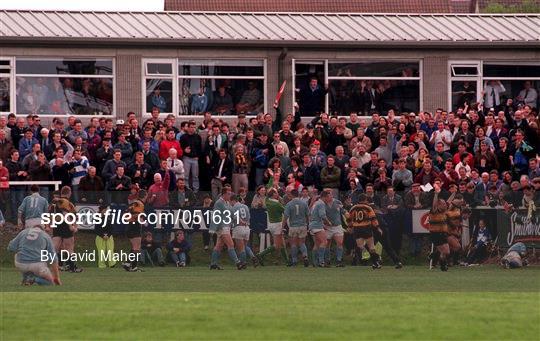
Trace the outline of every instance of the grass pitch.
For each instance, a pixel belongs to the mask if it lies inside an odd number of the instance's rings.
[[[99,270],[88,266],[82,274],[62,273],[62,287],[20,287],[20,275],[11,268],[0,268],[0,285],[2,291],[0,340],[27,339],[280,339],[523,339],[537,340],[540,333],[540,266],[511,271],[492,266],[468,268],[451,268],[449,272],[430,271],[424,266],[410,266],[398,271],[388,266],[377,272],[365,267],[348,267],[341,269],[289,268],[270,266],[239,272],[228,265],[225,271],[211,271],[203,267],[184,268],[148,268],[142,273],[127,273],[120,269]]]

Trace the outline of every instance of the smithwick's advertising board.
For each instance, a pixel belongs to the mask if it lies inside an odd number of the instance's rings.
[[[529,247],[540,247],[540,210],[533,212],[529,217],[527,210],[523,209],[508,213],[501,209],[495,209],[491,208],[485,209],[481,208],[479,209],[474,209],[475,212],[472,216],[490,215],[496,210],[496,226],[499,238],[498,237],[497,244],[502,247],[508,247],[518,242],[523,242]],[[429,225],[429,210],[412,210],[412,229],[413,233],[430,233],[427,229]]]

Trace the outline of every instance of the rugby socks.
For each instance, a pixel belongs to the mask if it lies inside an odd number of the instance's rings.
[[[217,265],[218,263],[219,258],[220,254],[218,251],[214,250],[213,249],[211,256],[211,265]]]
[[[319,265],[318,264],[318,248],[313,248],[312,251],[311,256],[312,254],[312,264],[315,266]]]
[[[131,265],[131,269],[133,269],[137,267],[138,263],[138,257],[139,251],[133,250],[131,250],[131,253],[134,260],[130,262]]]
[[[371,259],[373,265],[377,265],[380,259],[378,254],[374,251],[369,251],[370,255],[370,259]]]
[[[231,260],[236,264],[240,261],[238,258],[237,254],[234,248],[232,248],[227,250],[228,252],[228,254]]]
[[[292,245],[291,248],[291,259],[292,263],[297,263],[297,259],[298,249],[296,245]]]
[[[286,248],[284,247],[283,246],[280,250],[280,253],[285,262],[288,263],[289,261],[289,259]]]
[[[261,258],[262,258],[271,253],[275,250],[275,247],[273,246],[271,246],[269,247],[264,250],[260,252],[259,251],[258,257]]]
[[[337,249],[336,247],[336,258],[337,262],[342,262],[343,254],[343,249],[342,247],[338,247]]]
[[[324,258],[324,262],[327,264],[331,263],[330,262],[330,247],[326,247],[328,248],[325,248]]]
[[[307,257],[308,255],[308,251],[305,243],[304,243],[302,244],[301,244],[299,248],[301,253],[303,257]]]
[[[41,277],[37,276],[35,276],[34,281],[36,284],[41,285],[52,285],[53,283]]]
[[[244,248],[244,251],[240,252],[238,255],[241,262],[246,263],[246,252]]]
[[[324,264],[325,258],[325,256],[326,248],[319,247],[318,252],[318,264],[316,265],[320,265]]]
[[[250,247],[246,245],[245,248],[245,252],[246,252],[248,257],[251,259],[255,257],[255,255]]]

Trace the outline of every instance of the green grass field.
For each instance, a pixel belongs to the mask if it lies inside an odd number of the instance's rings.
[[[211,271],[204,267],[178,268],[146,268],[144,273],[127,273],[120,269],[99,270],[88,266],[82,274],[62,273],[62,287],[20,287],[20,276],[12,267],[0,268],[1,306],[1,340],[28,339],[304,339],[501,339],[538,340],[540,333],[540,267],[531,267],[520,270],[504,270],[494,266],[451,268],[449,272],[429,271],[426,266],[410,266],[398,271],[388,266],[376,272],[366,267],[353,267],[324,269],[269,266],[240,272],[228,265],[224,271]]]

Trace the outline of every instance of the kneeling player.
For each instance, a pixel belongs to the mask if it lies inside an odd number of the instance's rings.
[[[74,254],[74,246],[75,242],[74,235],[78,228],[73,224],[71,225],[63,222],[55,228],[53,228],[52,238],[56,252],[60,255],[62,250],[67,251],[69,255]],[[74,205],[68,200],[71,196],[71,189],[65,185],[61,190],[59,198],[54,198],[48,210],[52,213],[59,213],[63,214],[70,213],[75,213],[76,210]],[[79,268],[73,260],[72,261],[70,256],[69,258],[64,265],[64,269],[73,273],[77,273],[82,272],[82,268]]]
[[[122,265],[125,270],[131,272],[138,272],[143,271],[138,268],[138,260],[140,256],[142,235],[142,227],[140,223],[138,218],[139,214],[144,213],[144,202],[146,198],[147,192],[144,190],[140,190],[138,194],[138,198],[133,201],[129,206],[128,211],[131,215],[131,219],[130,219],[126,233],[131,245],[131,254],[130,258],[133,261],[123,263]]]
[[[227,215],[227,210],[230,214],[231,209],[230,202],[229,203],[232,194],[232,190],[230,186],[224,186],[222,190],[222,196],[216,201],[211,215],[212,217],[210,224],[209,232],[217,234],[217,241],[212,252],[210,268],[212,270],[223,270],[218,264],[220,253],[223,247],[226,246],[230,258],[235,263],[238,270],[242,270],[246,268],[246,264],[244,262],[240,261],[235,250],[233,241],[231,236],[230,225],[225,223]],[[229,218],[233,219],[232,214]]]
[[[249,255],[255,268],[258,266],[258,260],[249,245],[250,233],[249,220],[250,222],[250,212],[247,206],[239,201],[239,196],[234,194],[233,194],[231,198],[233,227],[232,234],[239,258],[245,264]]]
[[[309,208],[306,202],[299,198],[299,194],[297,189],[293,189],[289,194],[292,199],[286,204],[284,209],[283,224],[282,222],[283,229],[288,225],[289,229],[288,236],[289,234],[291,249],[291,263],[288,265],[296,266],[298,259],[298,250],[300,250],[303,258],[303,262],[305,267],[309,266],[309,261],[307,249],[305,242],[305,239],[307,235],[307,228],[309,220]]]
[[[359,194],[359,203],[355,205],[351,208],[347,218],[347,222],[349,227],[352,231],[358,249],[361,255],[363,253],[366,243],[372,264],[372,269],[378,269],[382,267],[380,257],[376,252],[374,244],[373,230],[379,230],[379,226],[377,218],[373,208],[369,206],[367,196],[364,194]]]
[[[57,255],[51,237],[39,226],[35,227],[29,227],[21,231],[8,245],[8,250],[16,253],[15,258],[15,267],[23,274],[22,285],[30,285],[36,283],[40,285],[49,285],[53,284],[60,285],[58,262]],[[47,257],[42,257],[42,251],[47,251]]]

